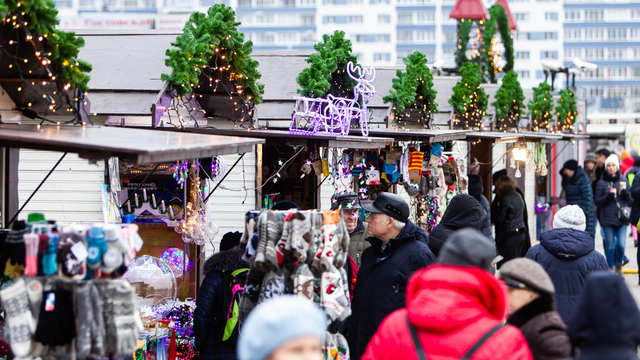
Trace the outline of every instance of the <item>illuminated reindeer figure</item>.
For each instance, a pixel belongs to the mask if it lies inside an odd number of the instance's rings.
[[[354,94],[354,99],[339,97],[328,95],[326,99],[318,98],[310,98],[302,96],[295,97],[296,103],[290,127],[290,133],[310,135],[320,132],[333,133],[339,131],[341,135],[348,135],[352,120],[359,120],[362,136],[368,136],[369,132],[367,103],[369,98],[373,97],[376,92],[372,83],[375,79],[375,68],[371,67],[363,70],[360,66],[354,66],[352,61],[347,64],[347,73],[358,84],[353,88]],[[365,79],[368,75],[371,79]],[[357,72],[357,77],[353,75]]]

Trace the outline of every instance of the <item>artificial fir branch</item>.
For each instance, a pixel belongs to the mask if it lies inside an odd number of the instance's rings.
[[[577,103],[575,99],[574,93],[569,89],[559,90],[560,98],[557,104],[556,108],[557,118],[557,123],[559,130],[572,130],[577,114]]]
[[[469,60],[466,55],[467,48],[470,38],[469,34],[472,28],[473,24],[473,20],[469,19],[461,19],[459,24],[458,43],[458,48],[456,52],[456,63],[457,67],[461,67],[463,63],[468,62]]]
[[[502,83],[495,96],[496,100],[491,105],[495,107],[496,111],[496,128],[500,131],[504,130],[508,127],[517,127],[522,113],[525,109],[524,99],[525,100],[522,88],[518,80],[517,74],[513,71],[508,71],[506,75],[502,80]]]
[[[531,127],[533,131],[537,131],[540,129],[549,129],[554,108],[553,97],[551,93],[551,87],[548,83],[544,82],[537,87],[533,87],[533,99],[529,101],[528,108],[529,106],[529,113],[532,118],[532,122]]]
[[[488,105],[489,97],[481,86],[483,76],[480,65],[468,62],[460,67],[461,80],[454,86],[452,95],[448,102],[454,107],[455,115],[455,124],[462,128],[479,127],[482,122],[482,118],[485,114]]]

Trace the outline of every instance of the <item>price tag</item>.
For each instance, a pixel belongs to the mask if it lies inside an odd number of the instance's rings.
[[[77,260],[81,262],[87,259],[88,255],[88,252],[83,242],[78,242],[70,248],[70,250]]]
[[[377,170],[368,170],[366,174],[367,174],[367,180],[369,183],[369,185],[379,185],[380,183],[380,172]]]
[[[55,293],[51,292],[52,293],[47,293],[45,301],[45,311],[49,312],[55,310]]]

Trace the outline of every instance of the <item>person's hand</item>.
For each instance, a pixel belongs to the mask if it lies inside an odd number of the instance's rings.
[[[621,197],[627,198],[629,195],[629,193],[627,189],[624,189],[620,190],[620,193]]]
[[[609,201],[613,201],[615,198],[615,193],[609,192],[606,196],[606,200]]]

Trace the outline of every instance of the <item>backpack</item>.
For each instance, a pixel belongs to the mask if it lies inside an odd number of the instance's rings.
[[[240,268],[233,271],[223,271],[223,283],[224,287],[221,307],[216,317],[216,332],[224,344],[235,347],[237,340],[239,331],[238,329],[239,307],[240,300],[245,288],[249,268]]]

